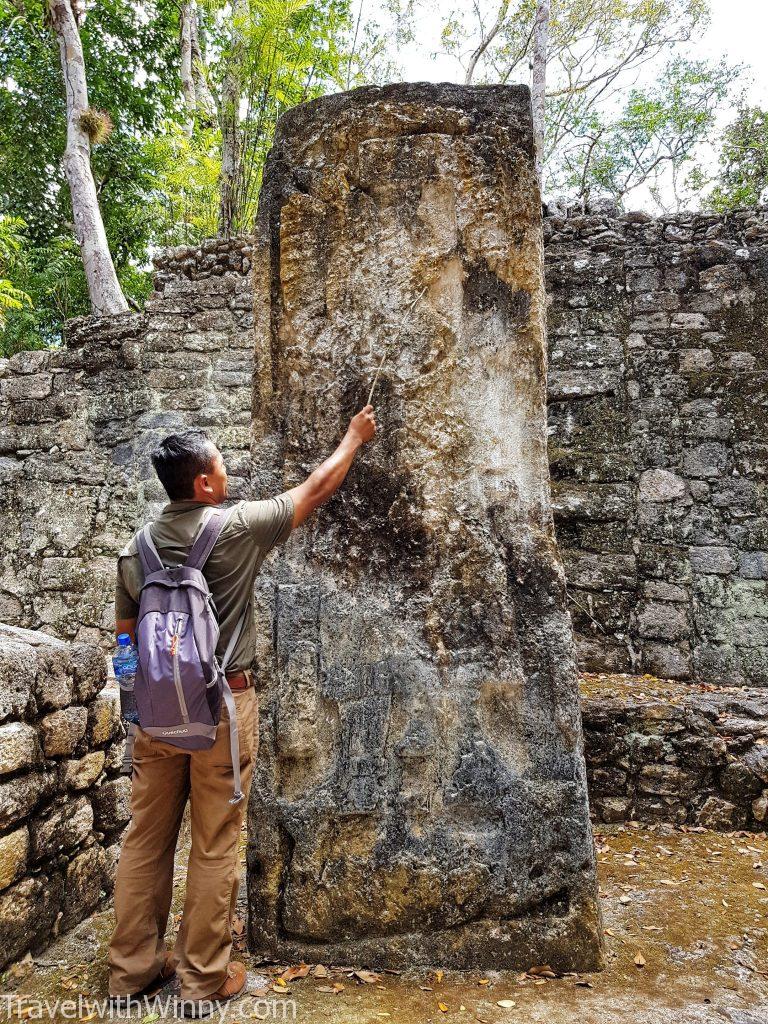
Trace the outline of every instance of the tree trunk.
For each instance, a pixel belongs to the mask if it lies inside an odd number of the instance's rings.
[[[183,97],[187,113],[187,119],[185,125],[185,131],[190,135],[192,134],[197,103],[195,77],[193,71],[193,39],[196,28],[196,0],[187,0],[181,5],[180,14],[180,74]]]
[[[209,119],[215,115],[216,105],[205,76],[205,49],[201,42],[202,29],[200,8],[196,6],[195,17],[192,23],[192,75],[194,83],[197,108],[198,113]]]
[[[87,86],[83,53],[79,31],[70,0],[48,0],[51,22],[58,40],[66,98],[67,120],[67,141],[63,159],[63,164],[71,195],[75,232],[81,251],[92,310],[94,315],[110,315],[126,311],[128,306],[119,284],[110,252],[99,207],[90,161],[90,139],[80,125],[80,117],[88,108]]]
[[[236,220],[237,192],[240,173],[241,150],[240,141],[239,111],[242,89],[242,63],[243,39],[242,26],[247,13],[247,0],[235,0],[233,7],[230,51],[227,58],[227,65],[222,87],[219,115],[222,138],[222,157],[220,186],[219,235],[228,238],[232,233]]]
[[[483,33],[481,28],[481,38],[477,47],[473,52],[470,57],[465,76],[465,84],[468,85],[472,84],[473,78],[478,62],[490,44],[503,27],[508,12],[510,0],[502,0],[494,23],[487,33]]]
[[[540,186],[542,181],[544,157],[545,125],[545,95],[548,39],[550,12],[550,0],[538,0],[535,17],[533,33],[532,85],[531,90],[536,172]]]

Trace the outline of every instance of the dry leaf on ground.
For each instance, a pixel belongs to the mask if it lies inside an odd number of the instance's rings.
[[[288,982],[306,977],[310,973],[310,969],[309,965],[303,963],[301,964],[287,967],[280,977],[283,982]]]
[[[352,972],[354,977],[367,984],[375,984],[381,981],[381,976],[374,972],[366,970],[356,970]]]

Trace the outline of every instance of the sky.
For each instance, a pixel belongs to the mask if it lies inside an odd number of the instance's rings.
[[[725,55],[730,62],[750,65],[753,82],[750,87],[750,99],[768,105],[768,61],[766,57],[766,42],[768,38],[768,0],[710,0],[712,16],[710,28],[702,39],[689,47],[692,55],[717,59]],[[451,58],[430,55],[438,46],[441,15],[422,9],[417,18],[418,46],[411,46],[398,53],[397,57],[403,67],[405,80],[460,80],[461,70]],[[456,5],[445,0],[436,0],[433,8],[445,12]],[[375,1],[370,8],[377,7]]]
[[[712,24],[707,34],[695,51],[701,55],[716,58],[725,55],[732,63],[743,63],[751,66],[751,76],[754,80],[749,91],[753,102],[768,105],[768,63],[766,59],[766,40],[768,36],[768,0],[710,0],[712,11]]]

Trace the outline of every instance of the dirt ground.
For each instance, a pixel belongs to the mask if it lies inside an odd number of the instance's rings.
[[[440,971],[376,972],[374,964],[359,965],[360,973],[330,965],[264,964],[242,952],[237,953],[249,966],[249,995],[228,1008],[227,1020],[291,1019],[334,1024],[434,1024],[454,1019],[458,1024],[516,1022],[600,1024],[617,1021],[645,1024],[729,1022],[733,1024],[768,1024],[768,837],[762,834],[725,834],[665,826],[604,826],[596,834],[607,956],[606,969],[599,973],[551,978],[546,970],[520,974],[491,971],[467,974]],[[111,912],[104,911],[75,929],[34,960],[23,962],[3,976],[1,992],[39,998],[83,999],[70,1020],[95,1021],[103,1014],[89,1002],[106,994],[105,946],[111,927]],[[137,1007],[131,1018],[149,1024],[173,1015],[165,1005]],[[14,1019],[39,1019],[36,1003],[8,1003],[1,1013]],[[184,850],[179,850],[173,928],[178,926],[184,879]],[[54,1019],[67,1019],[63,1010]]]

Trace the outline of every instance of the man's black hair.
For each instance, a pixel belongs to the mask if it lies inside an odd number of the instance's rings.
[[[163,439],[151,453],[152,464],[171,501],[187,500],[194,497],[193,481],[199,474],[211,472],[214,460],[213,443],[203,429],[189,429],[182,432],[169,435]]]

